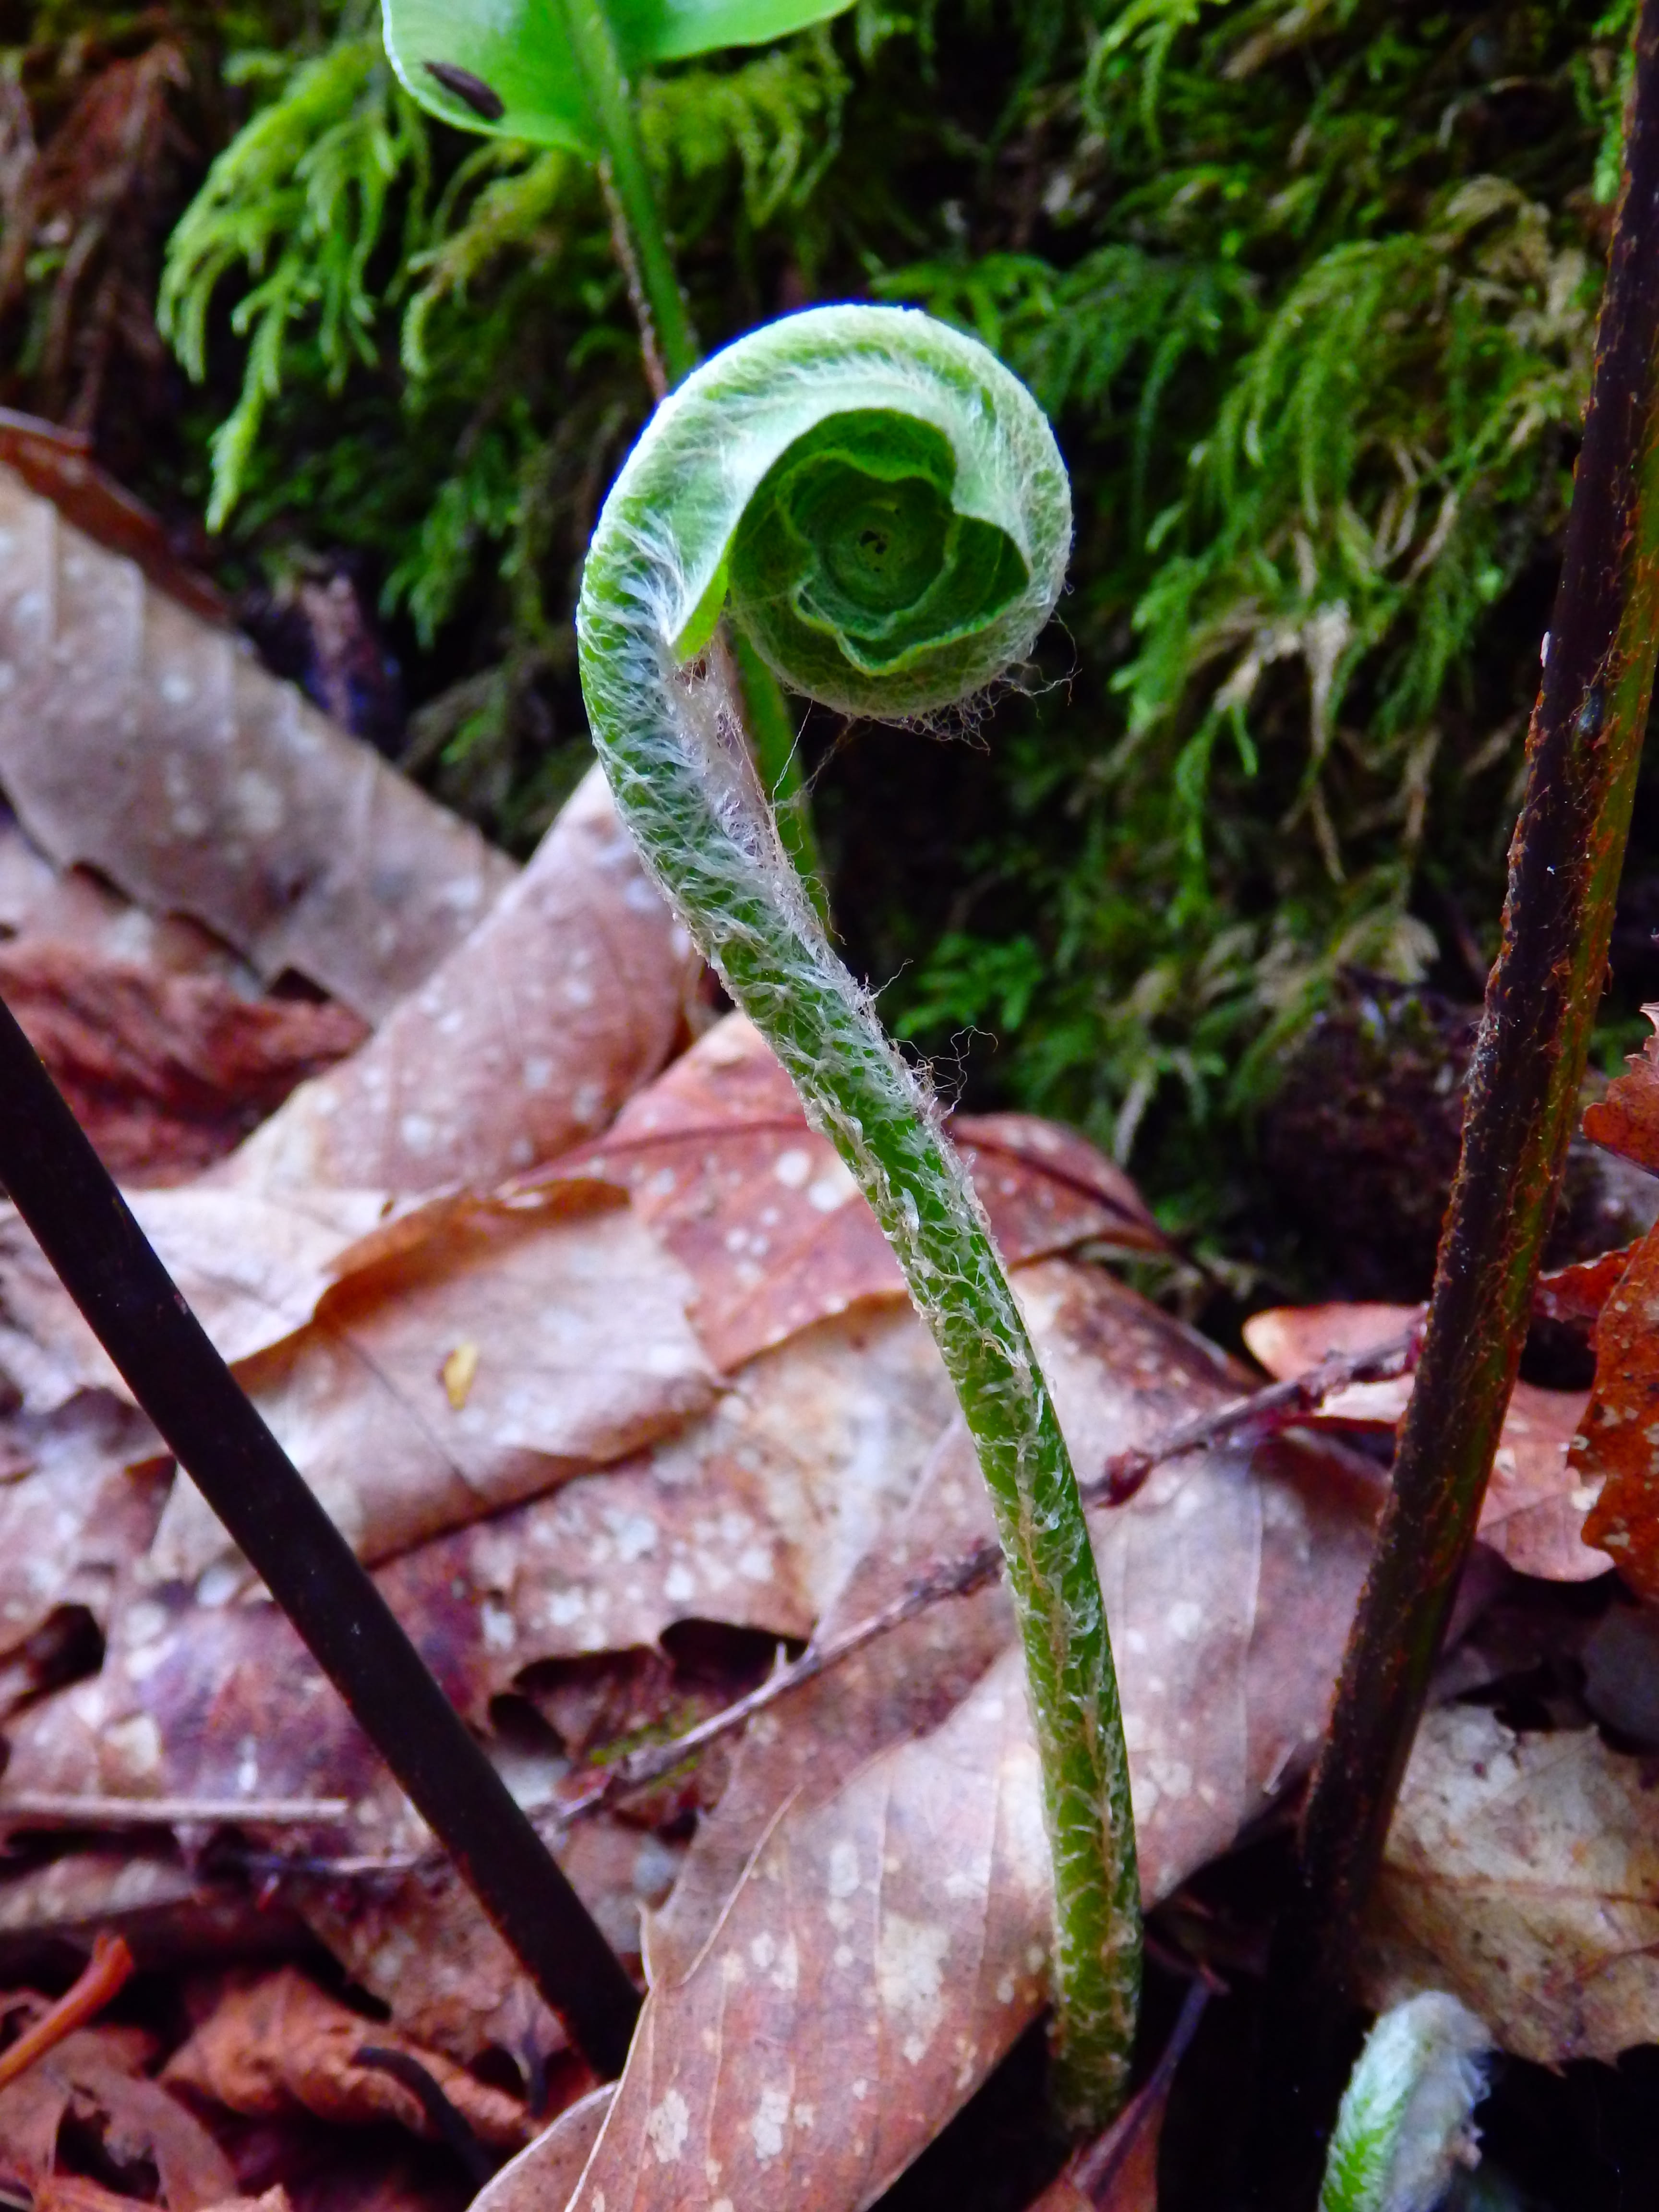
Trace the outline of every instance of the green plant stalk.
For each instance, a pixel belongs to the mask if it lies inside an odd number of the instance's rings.
[[[827,428],[861,489],[840,514],[813,509],[845,568],[878,538],[878,560],[907,525],[890,510],[924,495],[890,454],[921,424],[951,445],[956,523],[970,514],[981,544],[1019,542],[1030,585],[1018,607],[994,613],[967,645],[948,618],[946,641],[890,656],[885,673],[829,667],[822,622],[805,618],[793,641],[814,665],[783,672],[832,704],[903,715],[975,690],[1028,647],[1058,594],[1070,538],[1070,499],[1048,426],[1024,389],[977,343],[903,310],[824,308],[763,328],[706,365],[659,410],[610,495],[586,560],[578,617],[582,681],[594,738],[622,815],[657,877],[737,1003],[763,1032],[877,1213],[951,1374],[992,1496],[1024,1645],[1054,1864],[1060,2100],[1068,2119],[1099,2126],[1122,2100],[1136,2015],[1140,1964],[1139,1900],[1127,1757],[1102,1594],[1066,1447],[1025,1328],[968,1180],[926,1100],[810,910],[734,731],[716,659],[699,661],[730,580],[741,621],[802,603],[782,580],[744,569],[744,532],[793,495],[787,471]],[[775,629],[764,634],[769,659],[781,653]]]
[[[594,119],[604,143],[599,176],[611,209],[614,239],[640,328],[642,353],[659,398],[684,380],[701,357],[654,194],[629,82],[603,0],[557,0]],[[799,765],[794,722],[774,674],[742,640],[734,640],[745,708],[745,723],[759,773],[777,805],[780,834],[787,850],[822,907],[818,859]]]
[[[699,353],[653,192],[629,82],[603,0],[557,0],[592,116],[605,148],[599,163],[641,326],[647,368],[654,368],[662,389],[678,386],[698,363]]]
[[[1659,641],[1659,0],[1644,0],[1637,33],[1636,91],[1592,386],[1540,690],[1531,726],[1526,790],[1510,854],[1502,939],[1470,1073],[1462,1157],[1450,1200],[1413,1393],[1402,1427],[1391,1488],[1304,1819],[1296,1890],[1274,1949],[1255,2180],[1256,2201],[1277,2211],[1307,2195],[1333,2096],[1328,2061],[1336,2051],[1359,1917],[1376,1873],[1457,1582],[1468,1555],[1528,1328],[1542,1246],[1553,1212],[1606,967]]]

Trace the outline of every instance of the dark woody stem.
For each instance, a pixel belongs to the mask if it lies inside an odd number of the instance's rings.
[[[574,2044],[601,2077],[621,2072],[639,2008],[639,1996],[602,1934],[345,1541],[235,1380],[155,1254],[10,1012],[0,1003],[0,1182],[144,1412],[245,1554],[548,2003],[564,2020]]]

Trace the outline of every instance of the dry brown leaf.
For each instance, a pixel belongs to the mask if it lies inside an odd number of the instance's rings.
[[[618,826],[601,771],[593,769],[568,803],[524,872],[465,943],[386,1018],[370,1042],[349,1062],[301,1090],[251,1139],[222,1176],[244,1188],[333,1183],[416,1193],[456,1182],[483,1190],[555,1157],[605,1126],[627,1097],[659,1071],[681,1036],[701,968],[686,935],[644,876],[630,842]]]
[[[415,2093],[386,2070],[358,2063],[357,2053],[365,2045],[398,2050],[420,2064],[480,2140],[501,2148],[520,2149],[534,2132],[521,2101],[482,2082],[459,2065],[352,2011],[325,1993],[295,1968],[287,1966],[250,1984],[231,1989],[162,2069],[161,2082],[246,2116],[270,2118],[301,2109],[331,2123],[352,2124],[388,2118],[422,2136],[432,2136],[432,2124]]]
[[[42,2185],[52,2173],[58,2128],[68,2113],[96,2131],[107,2157],[119,2169],[146,2160],[155,2168],[168,2212],[204,2212],[237,2196],[234,2173],[218,2143],[179,2100],[140,2070],[151,2056],[151,2042],[142,2030],[104,2027],[80,2030],[54,2047],[24,2075],[0,2093],[0,2156],[20,2169],[18,2178],[32,2189]]]
[[[268,978],[294,968],[373,1021],[422,980],[483,915],[514,873],[506,858],[260,667],[237,640],[150,584],[136,563],[84,537],[10,470],[0,469],[0,785],[33,842],[58,865],[92,864],[144,908],[192,915],[230,942]]]
[[[1622,1279],[1640,1242],[1632,1243],[1540,1275],[1534,1292],[1534,1316],[1549,1322],[1592,1323],[1598,1318],[1613,1289]]]
[[[298,1000],[250,999],[216,976],[173,975],[136,962],[112,960],[50,939],[31,936],[21,943],[0,945],[0,991],[112,1174],[137,1186],[182,1182],[227,1154],[301,1083],[355,1049],[367,1034],[361,1020],[343,1006]]]
[[[1590,1140],[1650,1174],[1659,1175],[1659,1034],[1645,1041],[1641,1054],[1626,1059],[1627,1073],[1610,1083],[1604,1096],[1587,1108],[1583,1122],[1583,1133]],[[1641,1010],[1659,1031],[1659,1006],[1647,1006]]]
[[[1595,1381],[1572,1454],[1575,1474],[1592,1491],[1601,1489],[1586,1526],[1587,1539],[1599,1544],[1632,1588],[1647,1599],[1659,1595],[1659,1442],[1656,1442],[1656,1421],[1659,1417],[1659,1232],[1650,1232],[1639,1244],[1595,1323]]]
[[[452,1527],[550,1489],[578,1473],[620,1460],[710,1405],[716,1382],[685,1317],[690,1287],[628,1210],[592,1202],[592,1188],[531,1206],[462,1212],[410,1252],[354,1273],[321,1300],[314,1322],[240,1371],[245,1387],[338,1526],[366,1560],[382,1559]],[[194,1487],[180,1482],[171,1498],[149,1561],[153,1577],[191,1581],[234,1556],[222,1528]],[[454,1352],[465,1345],[476,1352],[475,1372],[459,1404],[444,1379]]]
[[[58,1857],[28,1863],[0,1878],[0,1974],[34,1972],[43,1954],[60,1956],[64,1947],[84,1953],[102,1929],[122,1934],[145,1970],[224,1957],[280,1959],[308,1948],[304,1926],[277,1902],[264,1910],[254,1894],[191,1875],[173,1858],[148,1855],[128,1841],[67,1851]]]
[[[559,2058],[552,2104],[590,2088],[593,2077],[568,2051],[563,2029],[533,1992],[471,1894],[447,1863],[433,1863],[406,1875],[356,1885],[297,1877],[284,1884],[293,1905],[353,1980],[386,2005],[402,2032],[466,2064],[489,2049],[505,2051],[525,2069]],[[665,1901],[683,1864],[686,1847],[605,1815],[556,1838],[558,1862],[627,1969],[639,1978],[642,1916]]]
[[[133,1194],[132,1208],[137,1220],[223,1357],[234,1364],[284,1340],[310,1323],[327,1289],[363,1255],[377,1251],[386,1221],[388,1203],[380,1193],[326,1190],[270,1197],[196,1185]],[[103,1388],[125,1397],[127,1389],[27,1229],[9,1208],[0,1208],[0,1361],[33,1410],[48,1411],[84,1388]],[[411,1242],[444,1224],[448,1216],[433,1212],[398,1229]]]
[[[1542,2065],[1588,2057],[1610,2060],[1627,2047],[1659,2040],[1659,1832],[1653,1762],[1611,1752],[1593,1730],[1517,1735],[1482,1707],[1451,1706],[1429,1715],[1420,1729],[1389,1838],[1371,1924],[1367,1995],[1380,2006],[1427,1986],[1449,1990],[1480,2014],[1506,2050]]]
[[[0,804],[0,935],[16,939],[43,939],[63,944],[96,959],[131,962],[161,974],[217,978],[251,998],[260,988],[257,974],[228,945],[184,915],[151,914],[125,898],[88,870],[75,867],[60,872],[27,839],[9,809]]]
[[[166,1462],[155,1460],[156,1440],[141,1415],[112,1398],[88,1392],[44,1419],[21,1415],[0,1421],[0,1712],[43,1686],[40,1668],[52,1662],[50,1624],[76,1608],[102,1630],[108,1627],[118,1581],[150,1542],[168,1488]]]
[[[953,1401],[931,1339],[907,1309],[827,1322],[751,1364],[708,1413],[632,1460],[415,1549],[380,1571],[382,1590],[465,1713],[486,1726],[491,1700],[537,1662],[656,1644],[668,1626],[690,1618],[805,1638],[877,1531],[903,1510]],[[210,1569],[207,1580],[136,1591],[112,1623],[102,1673],[18,1720],[8,1789],[198,1796],[358,1795],[368,1784],[362,1741],[270,1605],[232,1602],[240,1578]]]
[[[507,2052],[526,2075],[557,2059],[561,2070],[549,2110],[586,2087],[591,2079],[569,2049],[562,2026],[526,1978],[522,1968],[446,1860],[435,1857],[414,1870],[359,1883],[295,1881],[284,1886],[293,1905],[354,1984],[387,2005],[392,2021],[404,2034],[465,2065],[491,2050]],[[591,1908],[611,1906],[603,1885],[590,1859],[583,1863],[581,1893]],[[661,1897],[657,1888],[635,1899],[628,1948],[638,1958],[640,1904]],[[642,1838],[632,1836],[635,1858]],[[623,1914],[607,1910],[613,1923]]]
[[[1613,1563],[1584,1519],[1596,1501],[1597,1484],[1568,1453],[1585,1415],[1587,1395],[1516,1382],[1479,1522],[1480,1538],[1519,1573],[1560,1582],[1584,1581],[1606,1572]],[[1265,1311],[1246,1322],[1243,1333],[1249,1349],[1276,1380],[1300,1374],[1332,1355],[1366,1351],[1397,1338],[1421,1315],[1419,1308],[1358,1303]],[[1412,1377],[1348,1385],[1326,1398],[1317,1413],[1304,1418],[1309,1425],[1390,1431],[1396,1428],[1411,1395]]]
[[[653,1987],[632,2057],[572,2206],[620,2212],[728,2198],[736,2212],[784,2202],[866,2206],[933,2136],[1032,2017],[1043,1998],[1049,1878],[1020,1667],[1000,1590],[927,1613],[767,1715],[745,1742],[731,1790],[695,1839],[685,1876],[648,1933]],[[1337,1450],[1285,1440],[1257,1454],[1212,1453],[1159,1471],[1131,1504],[1095,1522],[1123,1684],[1146,1890],[1157,1896],[1225,1846],[1311,1748],[1366,1558],[1375,1486]],[[1052,1261],[1022,1273],[1022,1291],[1074,1451],[1085,1464],[1230,1393],[1228,1376],[1169,1321],[1096,1272]],[[944,1547],[986,1525],[983,1497],[965,1440],[953,1431],[902,1527],[884,1535],[832,1613],[836,1624],[866,1612]]]
[[[878,1223],[830,1142],[810,1129],[789,1079],[751,1024],[731,1015],[626,1108],[609,1135],[557,1171],[567,1174],[580,1166],[629,1190],[638,1211],[698,1286],[694,1321],[714,1364],[727,1370],[799,1330],[863,1300],[902,1298],[903,1280]],[[1150,1250],[1164,1243],[1129,1179],[1078,1134],[1030,1115],[957,1118],[952,1126],[1007,1262],[1013,1265],[1100,1237]]]
[[[579,2181],[615,2096],[615,2084],[605,2083],[568,2108],[543,2136],[502,2168],[475,2197],[470,2212],[561,2212]]]
[[[84,431],[7,409],[0,421],[0,459],[29,489],[52,504],[67,522],[106,550],[131,561],[160,589],[187,606],[210,623],[228,628],[232,621],[228,603],[209,578],[182,561],[161,520],[92,459],[94,440]],[[167,67],[163,52],[152,48],[149,61]]]

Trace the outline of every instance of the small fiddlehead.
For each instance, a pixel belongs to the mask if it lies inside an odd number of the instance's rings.
[[[1062,2094],[1076,2118],[1103,2120],[1121,2098],[1139,1996],[1139,1904],[1127,1762],[1103,1600],[1067,1451],[1028,1336],[971,1189],[926,1099],[803,898],[742,747],[713,639],[726,605],[785,683],[842,709],[891,720],[928,713],[974,693],[1026,653],[1058,599],[1071,543],[1070,489],[1048,425],[1028,392],[983,347],[910,310],[839,307],[814,310],[755,331],[696,371],[659,409],[609,495],[586,563],[578,616],[582,682],[594,738],[624,822],[733,999],[764,1033],[876,1211],[950,1372],[991,1492],[1023,1638],[1054,1863]]]

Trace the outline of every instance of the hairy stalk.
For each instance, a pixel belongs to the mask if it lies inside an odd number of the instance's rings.
[[[1492,2039],[1483,2022],[1449,1995],[1429,1990],[1397,2005],[1377,2020],[1344,2092],[1319,2198],[1319,2212],[1433,2212],[1442,2203],[1458,2168],[1475,2164],[1477,2155],[1473,2113],[1486,2091],[1486,2063]]]
[[[1659,638],[1659,0],[1644,0],[1638,27],[1635,95],[1591,392],[1541,685],[1529,735],[1527,788],[1511,849],[1502,943],[1471,1071],[1462,1158],[1447,1218],[1413,1393],[1402,1427],[1392,1486],[1303,1825],[1297,1890],[1276,1946],[1255,2176],[1257,2201],[1277,2208],[1308,2198],[1335,2091],[1330,2076],[1359,1915],[1374,1877],[1446,1619],[1471,1543],[1528,1327],[1542,1246],[1553,1209],[1606,964]]]
[[[969,1185],[927,1100],[825,938],[788,863],[740,742],[720,657],[704,653],[727,596],[761,654],[795,687],[844,710],[892,719],[928,713],[980,689],[1027,650],[1057,598],[1070,545],[1070,492],[1048,424],[1024,389],[979,344],[905,310],[828,307],[753,332],[695,374],[659,410],[610,494],[586,561],[578,616],[582,683],[596,743],[623,815],[657,877],[737,1002],[761,1028],[877,1212],[950,1371],[990,1489],[1024,1643],[1054,1857],[1062,2100],[1071,2118],[1100,2124],[1121,2100],[1135,2020],[1140,1962],[1139,1901],[1125,1747],[1101,1592],[1068,1453],[1025,1329]]]

